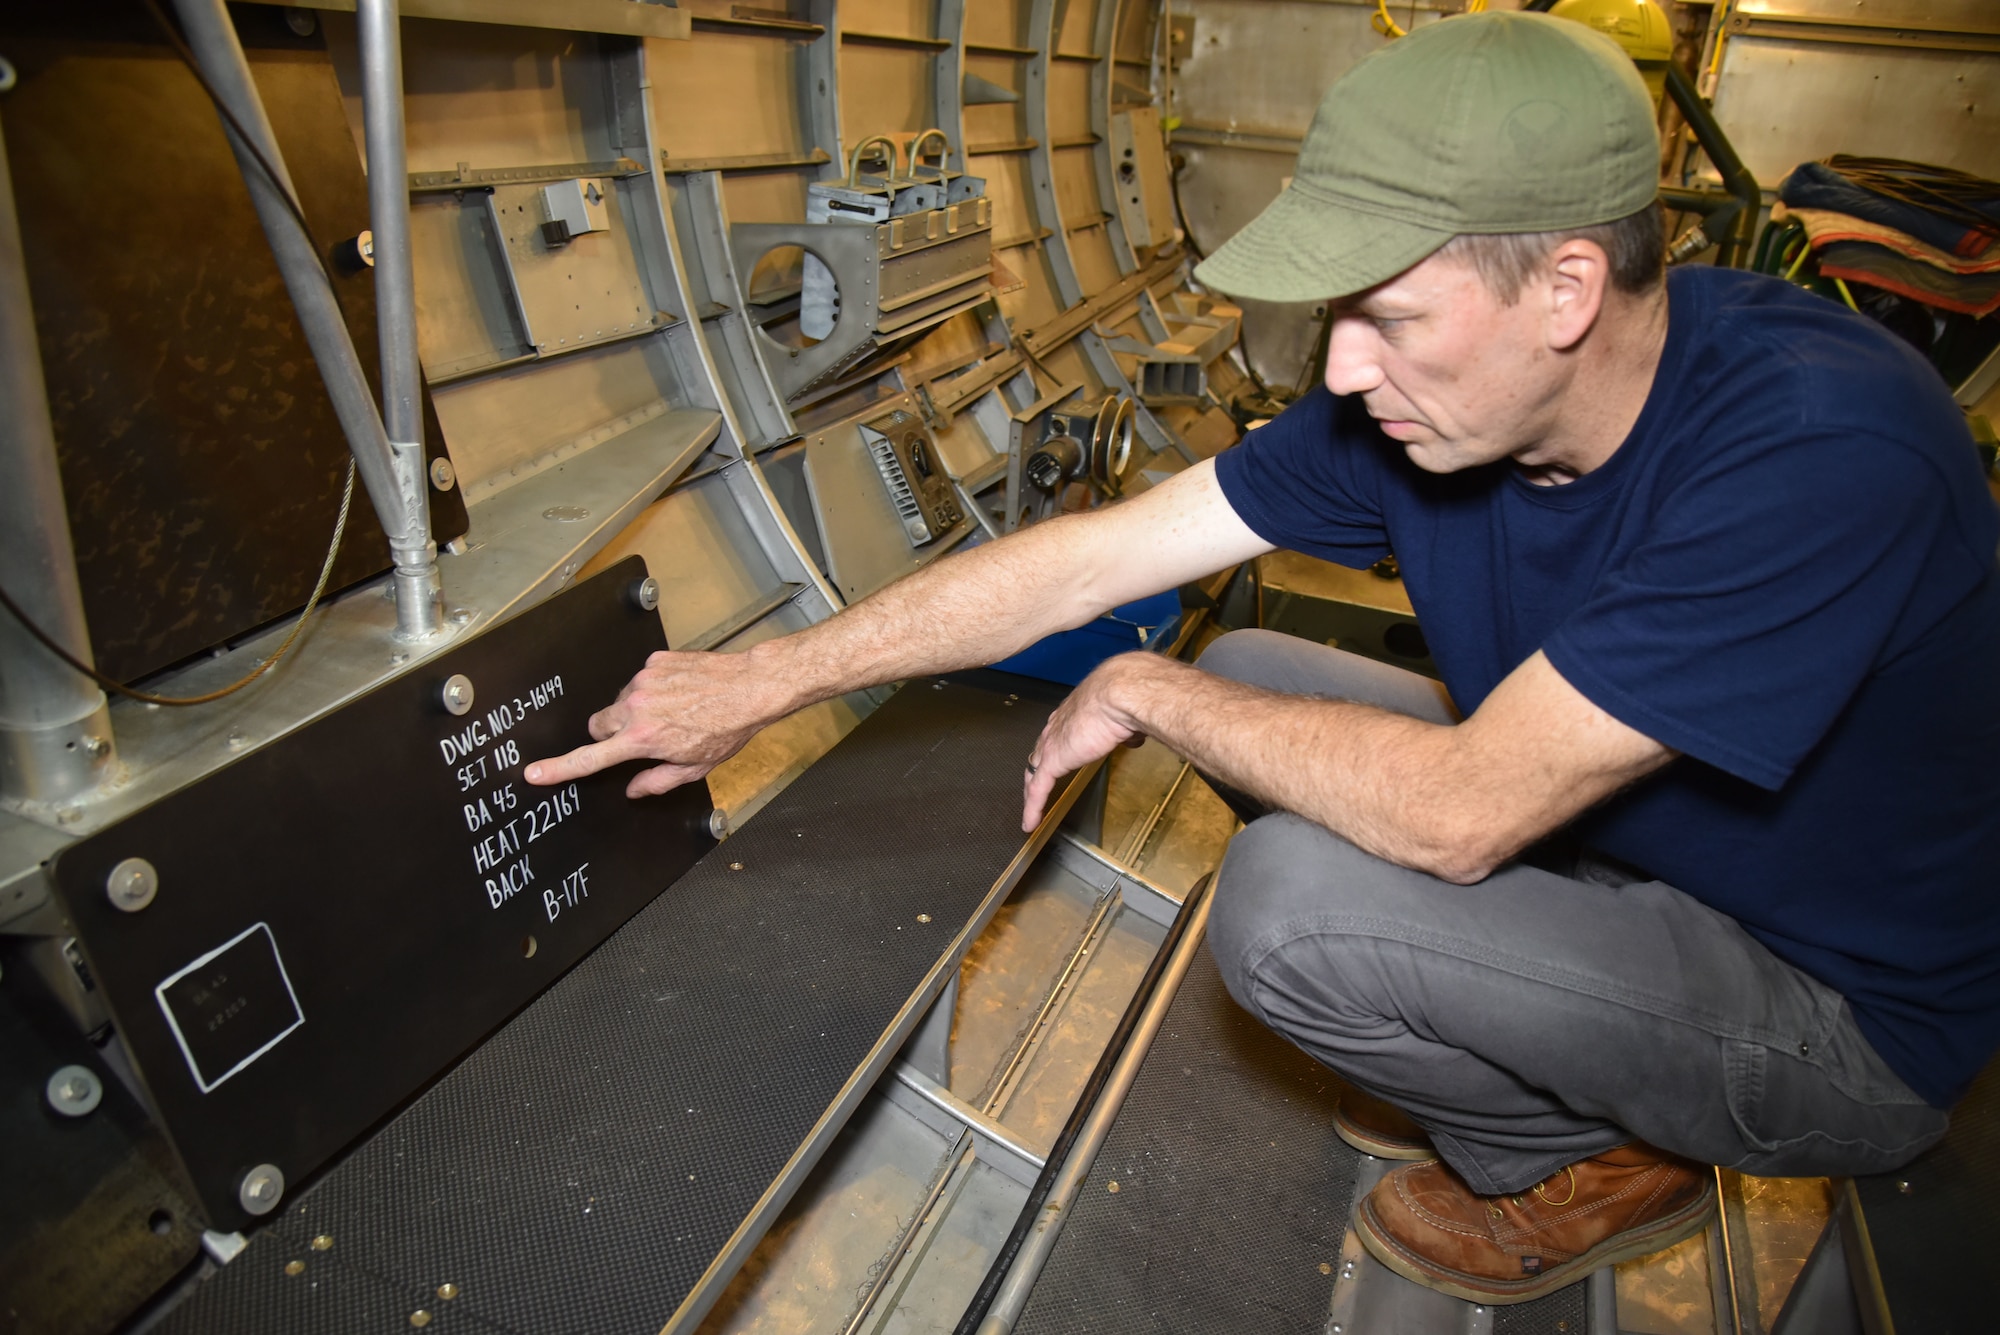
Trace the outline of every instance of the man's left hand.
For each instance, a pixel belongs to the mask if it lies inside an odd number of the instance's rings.
[[[1108,659],[1080,683],[1049,719],[1029,759],[1024,779],[1023,831],[1034,831],[1058,782],[1067,775],[1107,755],[1121,745],[1138,746],[1146,736],[1121,702],[1127,691],[1141,679],[1149,679],[1160,671],[1189,670],[1153,654],[1134,652]]]

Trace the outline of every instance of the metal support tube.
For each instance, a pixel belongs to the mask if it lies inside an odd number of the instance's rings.
[[[409,551],[397,548],[395,577],[400,629],[419,634],[433,634],[441,624],[441,594],[431,533],[424,444],[410,224],[399,7],[397,0],[357,0],[357,21],[380,352],[383,424],[393,456],[398,489],[423,546]],[[422,625],[406,624],[406,604]]]
[[[4,139],[0,137],[0,582],[26,615],[83,662],[93,662],[63,494]],[[16,803],[47,804],[78,797],[97,783],[112,761],[112,737],[106,699],[96,684],[56,658],[9,614],[0,610],[0,797]]]
[[[1712,109],[1676,63],[1667,62],[1667,91],[1720,175],[1726,190],[1740,201],[1743,211],[1730,221],[1725,235],[1709,235],[1718,245],[1718,266],[1740,266],[1750,247],[1762,204],[1760,187],[1740,159],[1713,114]]]
[[[321,261],[286,200],[297,196],[224,0],[175,0],[176,12],[200,68],[280,179],[271,182],[251,151],[225,120],[225,131],[362,478],[389,542],[396,567],[398,637],[419,638],[437,633],[442,622],[435,545],[431,535],[420,444],[411,468],[404,468],[390,442]]]

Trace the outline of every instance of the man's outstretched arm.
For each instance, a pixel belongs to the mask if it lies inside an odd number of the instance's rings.
[[[1463,724],[1442,726],[1359,703],[1272,693],[1152,655],[1127,654],[1109,661],[1084,681],[1052,717],[1035,749],[1026,783],[1023,827],[1032,829],[1058,779],[1140,733],[1155,737],[1204,771],[1271,806],[1309,818],[1377,856],[1458,883],[1476,882],[1531,843],[1672,760],[1676,753],[1611,716],[1570,685],[1539,651],[1508,676]]]
[[[613,703],[590,718],[591,745],[526,767],[531,784],[561,783],[634,758],[662,761],[634,778],[627,790],[633,796],[660,793],[705,775],[767,725],[809,705],[868,686],[996,662],[1054,632],[1080,626],[1114,607],[1185,583],[1272,549],[1240,520],[1221,492],[1211,463],[1204,462],[1121,504],[1052,520],[937,561],[818,625],[737,654],[664,652],[653,655]]]

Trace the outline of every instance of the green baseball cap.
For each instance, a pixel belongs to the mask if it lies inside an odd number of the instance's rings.
[[[1384,282],[1421,261],[1456,235],[1552,231],[1610,222],[1645,208],[1657,195],[1659,144],[1652,103],[1637,68],[1615,43],[1582,24],[1537,13],[1488,12],[1443,19],[1389,43],[1351,68],[1325,93],[1302,145],[1293,181],[1263,212],[1194,270],[1197,280],[1222,293],[1268,301],[1301,301],[1348,295]]]

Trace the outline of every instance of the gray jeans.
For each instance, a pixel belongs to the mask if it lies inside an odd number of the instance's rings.
[[[1865,1040],[1840,994],[1780,960],[1729,918],[1666,884],[1599,873],[1566,876],[1516,861],[1474,886],[1457,886],[1377,858],[1299,816],[1261,814],[1233,839],[1220,873],[1208,933],[1229,991],[1264,1022],[1356,1085],[1400,1106],[1429,1131],[1440,1154],[1480,1194],[1519,1192],[1570,1162],[1636,1138],[1689,1158],[1761,1175],[1859,1174],[1896,1168],[1942,1137],[1948,1118],[1909,1090]],[[1222,637],[1200,660],[1203,670],[1282,692],[1362,701],[1446,724],[1455,719],[1441,686],[1412,673],[1288,636],[1245,630]]]

